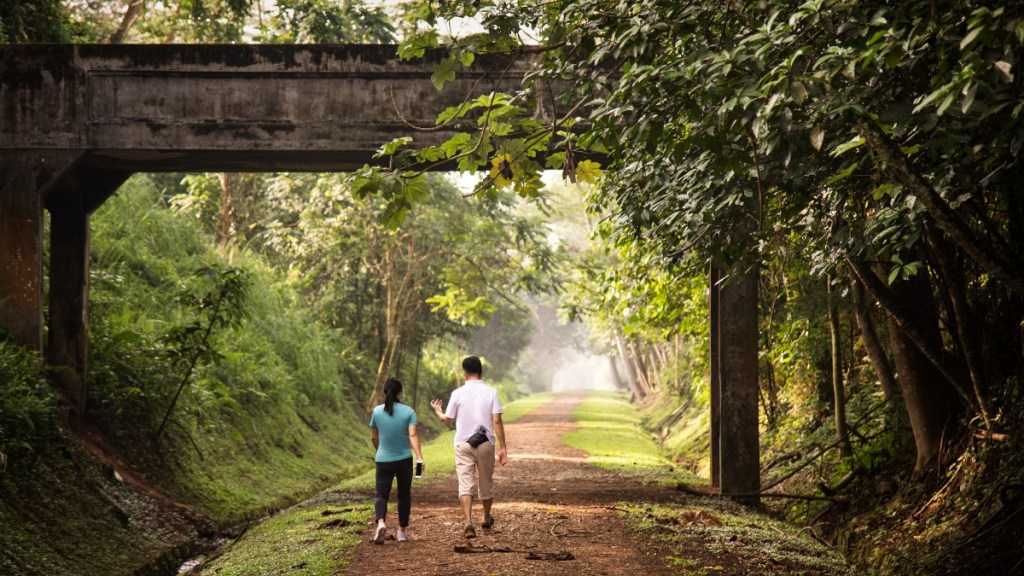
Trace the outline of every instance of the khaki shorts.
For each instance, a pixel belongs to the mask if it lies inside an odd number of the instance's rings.
[[[459,488],[459,496],[475,495],[481,500],[493,500],[493,475],[495,463],[495,445],[491,442],[485,442],[474,448],[466,442],[455,445],[455,465]]]

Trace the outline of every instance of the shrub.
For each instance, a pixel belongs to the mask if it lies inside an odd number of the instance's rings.
[[[6,341],[0,341],[0,410],[0,471],[6,462],[15,462],[19,456],[33,453],[40,442],[53,437],[56,431],[56,396],[45,379],[40,358],[35,354]]]

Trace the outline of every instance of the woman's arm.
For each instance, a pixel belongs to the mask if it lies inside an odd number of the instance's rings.
[[[422,461],[423,458],[421,450],[420,443],[417,432],[417,426],[413,424],[409,426],[409,438],[412,449],[416,455],[418,460]]]
[[[379,448],[379,433],[377,428],[373,427],[371,429],[371,440],[375,450]]]

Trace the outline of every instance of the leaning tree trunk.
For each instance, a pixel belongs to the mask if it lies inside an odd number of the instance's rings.
[[[620,334],[616,333],[615,338],[616,345],[621,362],[626,372],[626,382],[636,402],[642,402],[645,398],[642,388],[638,385],[636,372],[623,338]]]
[[[879,338],[876,326],[866,300],[862,284],[851,271],[851,291],[854,313],[864,347],[877,377],[894,423],[905,422],[904,416],[906,409],[898,390],[898,384],[889,359],[882,343]]]
[[[237,221],[235,201],[234,197],[237,190],[239,178],[238,174],[230,173],[219,173],[219,180],[221,188],[220,204],[216,227],[216,234],[220,253],[227,255],[230,247],[232,245],[237,228]]]
[[[940,458],[943,441],[947,436],[949,424],[953,421],[954,394],[934,365],[922,352],[895,317],[890,314],[889,321],[893,344],[893,354],[903,398],[906,406],[916,448],[915,474],[923,473]],[[895,299],[900,303],[905,322],[913,324],[922,336],[930,340],[929,345],[940,347],[936,309],[927,272],[923,269],[910,279],[897,282],[892,288]]]
[[[981,349],[978,344],[980,339],[974,320],[975,316],[967,299],[963,268],[957,258],[953,249],[939,231],[929,229],[928,240],[933,247],[932,254],[945,285],[949,300],[955,331],[964,362],[967,367],[971,383],[971,388],[974,393],[980,413],[987,429],[992,430],[992,424],[987,405],[984,366]]]

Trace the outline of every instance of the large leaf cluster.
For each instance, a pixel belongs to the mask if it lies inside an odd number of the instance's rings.
[[[792,231],[817,239],[811,248],[818,271],[827,271],[848,256],[877,260],[906,275],[923,225],[946,209],[962,211],[962,228],[979,242],[1011,254],[1007,196],[1020,172],[1022,93],[1017,69],[1024,32],[1020,6],[968,1],[940,9],[934,2],[855,2],[839,0],[752,2],[583,1],[557,3],[448,2],[446,16],[475,15],[485,23],[518,21],[516,31],[496,26],[491,47],[498,49],[524,30],[538,31],[541,43],[528,51],[543,53],[542,68],[524,87],[523,98],[541,83],[557,87],[564,102],[585,102],[591,128],[578,142],[608,154],[613,163],[600,203],[611,210],[616,234],[631,242],[654,243],[672,263],[688,253],[700,256],[695,262],[741,262],[782,244]],[[938,194],[939,202],[924,202],[920,190],[909,191],[893,160],[901,162]],[[878,132],[899,151],[895,158],[865,141],[866,132]],[[483,50],[477,37],[453,42],[456,51]]]

